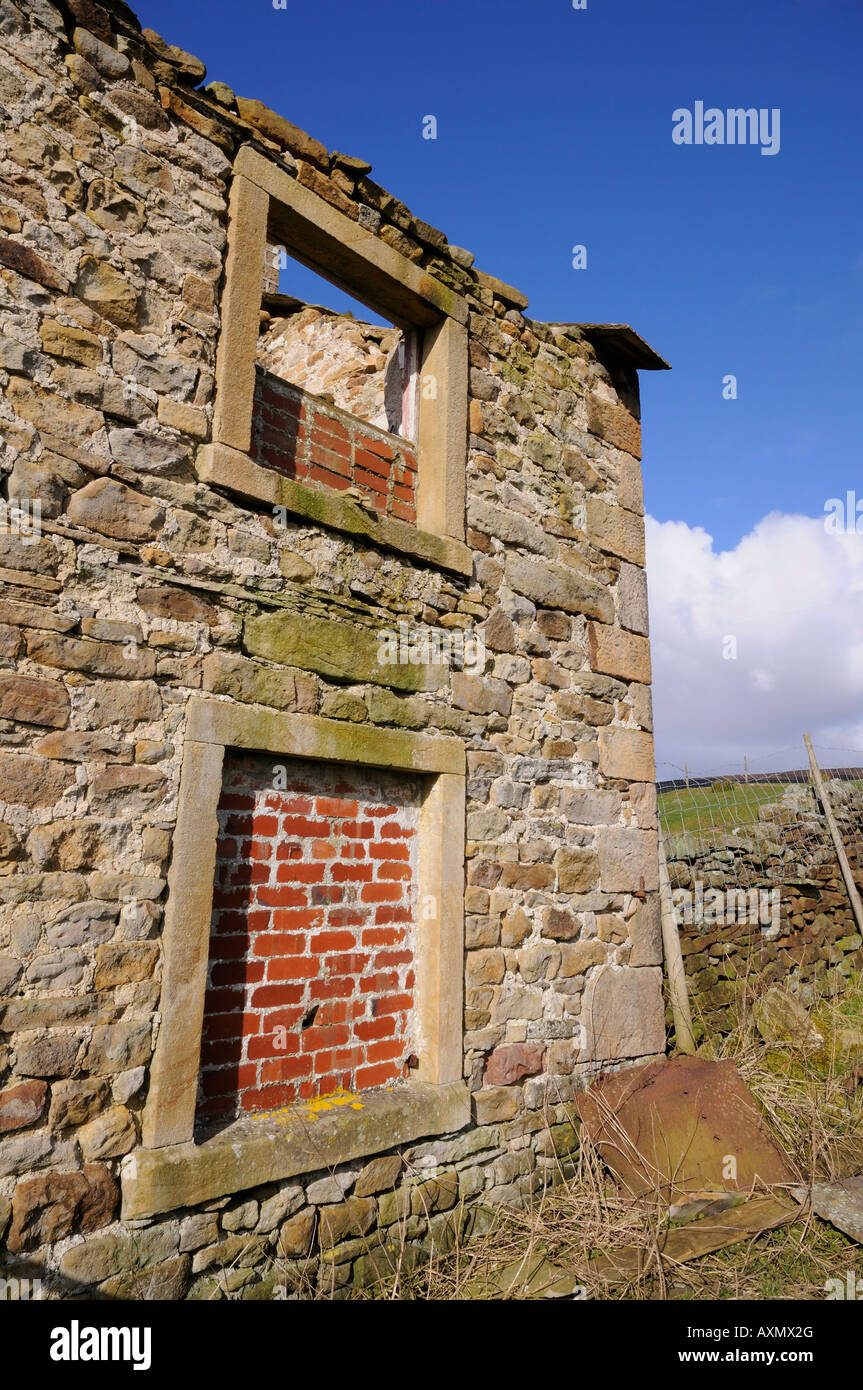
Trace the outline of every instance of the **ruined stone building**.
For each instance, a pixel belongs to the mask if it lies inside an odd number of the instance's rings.
[[[275,1287],[336,1290],[377,1279],[399,1243],[418,1261],[498,1202],[520,1202],[564,1171],[577,1141],[569,1101],[599,1071],[664,1052],[637,369],[667,365],[627,326],[533,322],[523,294],[475,267],[473,257],[373,181],[369,164],[325,146],[259,102],[207,81],[203,64],[144,28],[121,2],[2,0],[0,4],[0,406],[4,498],[0,558],[0,1274],[39,1276],[51,1297],[269,1297]],[[369,321],[280,293],[279,271],[297,260],[371,309]]]

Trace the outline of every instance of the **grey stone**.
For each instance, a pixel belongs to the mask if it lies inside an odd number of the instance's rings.
[[[656,832],[625,827],[612,826],[604,828],[600,835],[600,884],[602,891],[609,893],[645,891],[650,892],[658,889],[658,842]]]
[[[506,578],[511,587],[541,606],[584,615],[608,623],[613,622],[614,606],[609,590],[601,584],[576,570],[557,562],[541,562],[510,554],[506,560]]]
[[[585,1039],[578,1060],[598,1062],[652,1056],[665,1051],[665,1027],[661,968],[633,968],[604,966],[588,979],[582,1007],[582,1018],[585,1024]]]
[[[276,1193],[269,1198],[261,1202],[259,1218],[256,1227],[256,1232],[268,1233],[299,1209],[305,1201],[305,1195],[301,1186],[291,1186]]]
[[[356,1172],[345,1172],[331,1175],[318,1180],[308,1186],[305,1194],[307,1202],[312,1205],[319,1205],[335,1203],[341,1201],[347,1191],[351,1186],[357,1176]]]
[[[617,591],[619,620],[623,627],[647,637],[649,630],[648,601],[646,571],[640,567],[624,562],[621,566]]]
[[[80,1034],[67,1032],[55,1032],[44,1036],[32,1037],[16,1044],[16,1065],[19,1073],[26,1076],[47,1077],[68,1077],[74,1068],[80,1044]]]

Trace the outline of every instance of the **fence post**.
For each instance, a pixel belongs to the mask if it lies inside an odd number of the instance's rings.
[[[808,733],[803,735],[808,754],[811,774],[833,842],[859,934],[863,934],[863,906],[853,876],[841,836],[833,814],[829,798],[815,754],[811,739]]]
[[[667,866],[664,835],[660,825],[659,832],[659,880],[663,950],[677,1046],[680,1051],[687,1054],[695,1054],[696,1046],[692,1025],[686,979]]]

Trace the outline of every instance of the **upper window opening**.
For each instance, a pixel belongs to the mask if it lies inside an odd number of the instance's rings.
[[[257,364],[267,372],[384,431],[412,441],[416,439],[417,333],[382,317],[290,256],[283,246],[270,241],[265,260],[260,331],[256,356]]]

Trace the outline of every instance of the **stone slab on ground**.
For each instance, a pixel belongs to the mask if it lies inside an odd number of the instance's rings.
[[[793,1195],[802,1201],[808,1199],[815,1214],[833,1225],[859,1243],[863,1244],[863,1175],[827,1183],[817,1183],[811,1189],[797,1188],[793,1190]]]
[[[625,1070],[600,1078],[575,1104],[589,1135],[616,1179],[637,1197],[656,1192],[666,1205],[678,1200],[682,1194],[756,1190],[760,1187],[789,1184],[794,1180],[789,1163],[771,1135],[754,1100],[731,1061],[717,1062],[686,1056]],[[727,1162],[732,1155],[737,1164]]]
[[[575,1299],[585,1296],[578,1274],[551,1262],[544,1250],[539,1249],[467,1283],[461,1296],[468,1299],[497,1300]]]
[[[752,1197],[742,1205],[723,1212],[716,1217],[706,1216],[686,1226],[672,1228],[659,1238],[656,1247],[626,1246],[609,1255],[596,1256],[590,1263],[590,1273],[612,1283],[623,1283],[650,1271],[655,1264],[657,1249],[665,1265],[680,1264],[748,1239],[797,1219],[801,1209],[798,1204],[765,1195]]]

